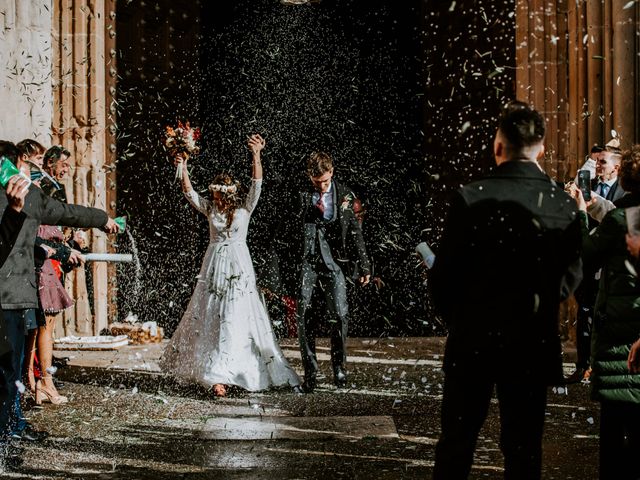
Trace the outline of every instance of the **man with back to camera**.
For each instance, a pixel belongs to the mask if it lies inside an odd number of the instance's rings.
[[[537,162],[544,154],[545,122],[541,115],[524,103],[515,101],[503,108],[494,142],[494,155],[497,166],[490,175],[459,189],[454,196],[431,275],[434,304],[449,328],[443,366],[445,377],[441,417],[441,435],[436,447],[434,480],[467,479],[471,468],[478,434],[486,417],[494,389],[499,403],[501,425],[500,446],[504,456],[506,479],[541,479],[541,446],[548,385],[563,381],[558,316],[560,302],[571,294],[581,279],[580,226],[575,206],[568,195],[543,173]]]

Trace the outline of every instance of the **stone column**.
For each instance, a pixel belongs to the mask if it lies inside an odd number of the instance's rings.
[[[54,54],[53,68],[54,88],[54,102],[53,129],[54,141],[63,145],[72,153],[72,171],[66,186],[69,202],[103,209],[107,207],[106,190],[108,186],[104,168],[107,151],[105,130],[107,125],[105,39],[106,20],[105,9],[105,0],[54,0],[53,9],[54,22],[53,26]],[[76,269],[67,280],[77,303],[65,313],[64,334],[94,335],[107,326],[107,266],[103,263],[90,264],[93,280],[94,311],[92,315],[83,269]],[[104,233],[94,229],[89,232],[91,250],[95,252],[107,252],[108,238]]]
[[[51,57],[51,0],[0,0],[0,64],[4,73],[0,76],[0,104],[3,112],[0,116],[0,132],[2,139],[17,142],[26,138],[34,138],[47,146],[51,140],[50,132],[52,112]]]

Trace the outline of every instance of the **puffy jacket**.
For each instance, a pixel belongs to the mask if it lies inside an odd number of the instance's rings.
[[[626,364],[630,345],[640,336],[640,280],[629,267],[633,262],[627,251],[625,237],[627,230],[625,212],[625,208],[617,208],[607,214],[597,228],[589,233],[585,216],[582,220],[583,236],[583,254],[585,262],[592,262],[602,268],[594,314],[591,361],[593,370],[591,375],[592,399],[599,400],[640,403],[640,374],[631,375]],[[640,205],[640,195],[636,195],[635,201],[625,203]],[[630,200],[634,197],[626,196]]]

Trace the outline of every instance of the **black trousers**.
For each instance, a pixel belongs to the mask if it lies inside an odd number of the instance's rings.
[[[640,480],[640,463],[637,458],[640,453],[640,404],[610,401],[601,401],[600,433],[600,472],[599,476],[600,480]]]
[[[591,343],[591,335],[592,329],[594,308],[598,290],[598,281],[594,279],[595,273],[592,269],[585,269],[584,273],[585,277],[582,281],[575,293],[575,297],[578,307],[576,322],[576,345],[577,355],[576,368],[582,368],[586,369],[590,367]]]
[[[20,407],[19,398],[19,394],[16,382],[22,380],[22,372],[26,334],[25,323],[25,317],[28,310],[3,310],[4,324],[7,339],[13,348],[13,352],[0,362],[0,374],[6,382],[6,390],[7,400],[0,402],[0,427],[3,428],[3,435],[6,435],[17,427],[21,428],[25,425]]]
[[[348,308],[346,282],[341,270],[329,270],[322,260],[314,263],[304,262],[302,268],[297,310],[298,337],[305,374],[305,379],[315,378],[318,370],[315,339],[321,319],[317,318],[308,318],[307,310],[311,302],[314,291],[317,286],[323,293],[326,301],[331,343],[331,357],[334,374],[340,369],[344,370],[346,359],[346,344],[348,324]]]
[[[525,381],[516,383],[504,381],[496,381],[486,377],[487,370],[480,369],[476,372],[466,372],[446,373],[441,415],[441,435],[436,447],[434,474],[433,480],[458,480],[467,479],[471,469],[478,435],[486,418],[495,386],[500,412],[500,447],[504,456],[506,480],[539,480],[541,476],[542,440],[546,404],[547,386],[542,383]]]

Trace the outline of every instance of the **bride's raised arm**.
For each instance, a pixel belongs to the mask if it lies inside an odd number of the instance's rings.
[[[261,189],[261,183],[263,176],[263,172],[261,160],[261,152],[265,146],[265,141],[259,134],[255,134],[248,138],[248,146],[252,154],[252,184],[245,203],[245,208],[251,213],[257,204]]]
[[[190,181],[187,165],[187,160],[182,157],[176,157],[176,164],[181,163],[182,171],[182,189],[186,197],[193,207],[205,215],[208,215],[212,205],[210,201],[202,197],[194,190]]]

